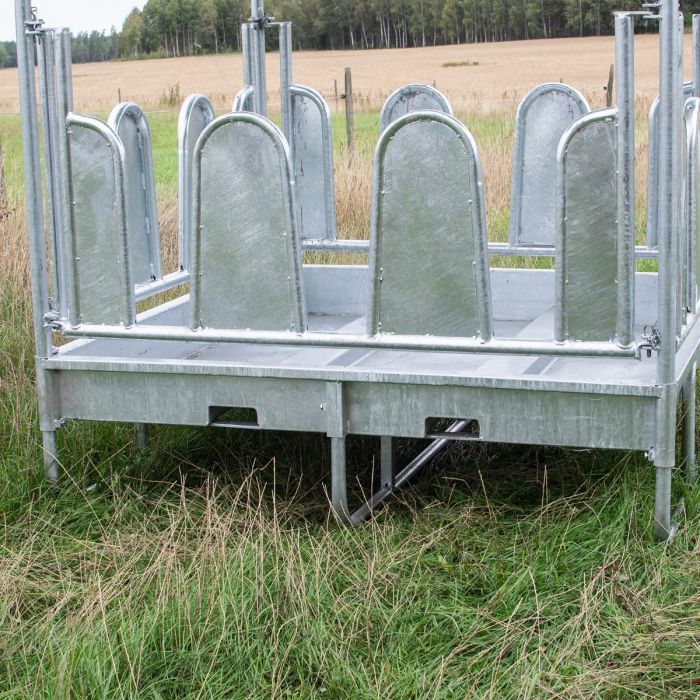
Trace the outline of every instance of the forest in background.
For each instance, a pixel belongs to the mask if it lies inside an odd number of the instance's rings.
[[[609,34],[613,32],[613,10],[639,9],[641,3],[628,0],[271,0],[266,5],[267,12],[280,20],[294,22],[294,49],[341,49],[396,48]],[[250,12],[250,0],[148,0],[142,10],[135,9],[127,16],[120,31],[76,33],[73,38],[73,59],[75,63],[150,57],[170,57],[240,51],[240,24],[247,20]],[[0,68],[16,65],[15,42],[0,42]],[[692,13],[700,11],[700,0],[682,3],[688,24]]]

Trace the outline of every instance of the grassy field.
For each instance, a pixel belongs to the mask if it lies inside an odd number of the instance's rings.
[[[148,453],[138,452],[132,425],[69,423],[59,434],[63,472],[58,486],[44,484],[35,404],[25,228],[22,211],[19,123],[16,117],[0,116],[8,199],[0,207],[0,698],[528,698],[697,698],[700,693],[700,506],[697,493],[685,493],[689,514],[673,547],[652,544],[653,469],[640,454],[480,445],[454,445],[372,522],[356,529],[341,528],[328,513],[329,454],[323,437],[155,427]],[[484,163],[491,236],[503,240],[507,226],[513,114],[500,103],[481,112],[465,104],[459,113],[475,135]],[[344,236],[365,236],[368,217],[370,160],[379,120],[369,101],[359,118],[357,156],[350,161],[342,143],[343,119],[334,119],[339,226]],[[151,114],[163,238],[168,270],[175,265],[176,213],[176,113]],[[378,444],[372,439],[351,440],[350,458],[358,499],[377,466]],[[457,55],[497,55],[501,47],[449,47],[435,59],[446,63]],[[150,85],[153,108],[159,108],[158,97],[184,64],[160,62],[162,87]],[[137,70],[132,64],[76,67],[76,72]],[[497,100],[507,82],[483,85],[482,101]],[[640,124],[639,171],[643,186],[645,145]],[[109,109],[99,98],[92,106],[99,114]],[[407,442],[400,447],[407,457],[417,446]],[[533,41],[533,57],[544,51]],[[347,58],[331,55],[340,66]]]

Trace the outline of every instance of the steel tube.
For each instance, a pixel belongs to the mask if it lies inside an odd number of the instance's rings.
[[[27,23],[32,17],[31,0],[17,0],[15,8],[17,51],[24,169],[25,179],[25,201],[30,250],[30,270],[33,306],[33,321],[37,358],[46,358],[51,350],[50,329],[44,325],[44,316],[49,312],[48,287],[44,238],[44,225],[40,160],[38,136],[39,131],[36,107],[36,94],[34,78],[34,46],[33,37],[27,35]],[[38,375],[43,375],[43,371],[38,371]],[[41,387],[39,388],[41,402]]]
[[[262,20],[264,17],[264,4],[262,0],[251,0],[251,14],[252,40],[253,68],[252,73],[255,91],[254,96],[254,111],[262,116],[267,116],[266,72],[265,61],[266,46],[265,43],[265,26]],[[256,25],[256,21],[261,21],[257,24]]]
[[[159,280],[141,285],[137,285],[135,289],[135,301],[141,301],[163,292],[167,291],[190,281],[190,273],[186,271],[179,271],[169,274]]]
[[[636,269],[635,248],[636,225],[635,204],[635,140],[634,136],[635,120],[634,97],[634,19],[630,16],[615,14],[615,58],[617,121],[617,242],[618,249],[617,262],[617,342],[623,346],[630,345],[634,339],[634,277]]]
[[[639,358],[642,345],[638,344],[623,348],[609,342],[589,341],[567,341],[562,343],[534,340],[506,339],[492,339],[486,342],[476,338],[467,338],[382,334],[372,336],[308,331],[301,333],[286,331],[261,331],[214,329],[204,328],[195,330],[180,326],[160,326],[136,325],[128,327],[93,324],[82,324],[73,326],[69,323],[57,321],[54,327],[68,337],[109,338],[190,341],[212,343],[236,343],[311,347],[356,348],[488,354],[538,355],[580,357]]]
[[[684,394],[685,412],[683,428],[683,447],[686,477],[686,482],[691,485],[695,483],[697,476],[696,449],[696,397],[697,365],[694,364],[687,382]]]
[[[54,67],[55,61],[54,53],[53,30],[47,29],[39,33],[37,44],[37,59],[40,89],[42,114],[43,160],[49,244],[51,254],[50,267],[54,308],[60,311],[62,307],[62,288],[59,273],[63,260],[60,248],[63,237],[58,233],[62,223],[58,209],[60,182],[57,171],[58,167],[56,120],[56,84]]]
[[[290,89],[292,85],[292,25],[288,22],[279,24],[280,81],[280,91],[282,122],[282,129],[290,147],[290,151],[293,159],[294,149],[294,136],[292,126],[292,114],[291,116],[292,105]]]
[[[254,81],[253,72],[252,39],[252,25],[248,23],[242,25],[241,32],[241,43],[243,63],[243,76],[244,84],[252,86]]]
[[[700,97],[700,14],[694,14],[692,17],[692,70],[693,96]]]
[[[658,162],[659,178],[657,199],[658,223],[659,271],[658,299],[659,315],[659,330],[662,342],[657,365],[657,380],[660,385],[672,385],[675,380],[675,366],[678,286],[677,273],[678,249],[677,213],[680,203],[676,181],[680,166],[679,138],[681,98],[677,91],[679,67],[677,61],[678,24],[678,0],[664,0],[660,9],[660,75],[658,121],[658,135],[659,147]]]
[[[301,242],[305,251],[314,252],[344,252],[367,253],[369,249],[369,240],[363,239],[305,239]],[[498,243],[490,242],[488,246],[488,254],[494,256],[498,255],[507,256],[540,257],[555,257],[555,248],[535,246],[512,246],[506,243]],[[637,246],[634,253],[638,259],[655,259],[658,255],[658,251],[644,246]]]

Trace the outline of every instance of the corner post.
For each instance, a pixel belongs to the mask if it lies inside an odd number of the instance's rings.
[[[662,0],[660,11],[660,40],[659,131],[659,178],[657,195],[659,264],[658,305],[661,344],[657,361],[657,380],[662,392],[657,404],[656,434],[653,454],[656,471],[656,486],[654,536],[661,541],[668,541],[676,531],[671,512],[671,495],[672,473],[675,463],[675,445],[677,389],[675,379],[675,364],[677,344],[678,304],[678,231],[681,202],[680,168],[681,164],[681,96],[678,89],[681,78],[679,55],[678,0]]]
[[[42,189],[42,176],[39,151],[39,130],[36,103],[36,88],[34,75],[35,61],[34,33],[40,26],[33,13],[30,0],[16,0],[15,13],[23,156],[25,181],[25,201],[29,244],[36,371],[39,417],[43,440],[45,475],[49,481],[56,481],[58,474],[58,462],[56,456],[56,438],[57,422],[52,410],[54,391],[48,374],[42,363],[52,352],[51,328],[45,320],[50,311],[49,301]]]

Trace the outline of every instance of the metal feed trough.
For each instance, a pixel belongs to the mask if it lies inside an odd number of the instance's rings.
[[[57,478],[56,431],[69,418],[140,423],[160,423],[320,432],[331,438],[333,506],[339,518],[357,523],[453,439],[644,451],[656,469],[655,536],[665,541],[676,529],[671,502],[678,402],[685,401],[683,459],[690,481],[695,475],[695,377],[700,335],[698,293],[700,24],[694,17],[694,81],[684,86],[682,17],[675,0],[616,15],[616,107],[594,112],[575,88],[555,83],[538,86],[521,101],[516,120],[509,243],[489,243],[485,223],[483,177],[476,142],[438,90],[413,84],[397,90],[384,106],[374,162],[370,240],[336,239],[330,112],[320,94],[291,80],[291,24],[274,22],[254,0],[251,20],[243,26],[245,81],[230,113],[217,117],[208,98],[196,94],[186,99],[179,120],[180,270],[166,275],[162,270],[149,128],[145,114],[134,104],[117,105],[107,123],[72,111],[70,32],[45,28],[26,0],[18,0],[16,9],[39,404],[47,477]],[[648,229],[645,244],[636,246],[633,27],[635,16],[660,22],[660,94],[650,117]],[[381,435],[381,487],[363,508],[351,514],[346,495],[346,435]],[[280,37],[282,130],[266,118],[265,35],[273,29]],[[400,472],[395,469],[392,440],[399,437],[430,437],[434,443]],[[304,265],[303,251],[366,252],[368,265]],[[488,265],[491,255],[550,256],[554,269],[498,269]],[[185,283],[189,293],[139,314],[136,303]],[[636,272],[638,258],[658,258],[658,272]],[[38,64],[41,120],[36,110],[35,56]],[[52,333],[72,341],[55,348]]]

